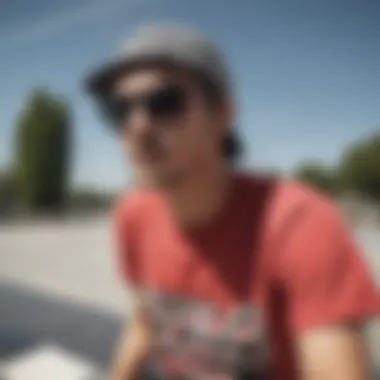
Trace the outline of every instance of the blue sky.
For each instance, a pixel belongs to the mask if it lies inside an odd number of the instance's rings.
[[[247,146],[246,165],[251,166],[268,166],[289,170],[302,160],[316,158],[327,163],[334,162],[348,141],[375,130],[380,123],[380,2],[376,0],[182,0],[1,0],[0,20],[0,167],[11,162],[15,119],[30,89],[37,85],[46,85],[70,99],[73,113],[75,140],[73,167],[73,182],[77,184],[114,188],[121,186],[131,178],[117,141],[100,123],[93,105],[82,91],[81,82],[86,70],[113,54],[124,37],[142,23],[167,20],[181,22],[199,29],[217,42],[227,55],[235,82],[240,114],[238,124]]]

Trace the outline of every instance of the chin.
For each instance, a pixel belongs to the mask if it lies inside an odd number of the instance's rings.
[[[138,177],[138,185],[144,188],[159,190],[169,190],[177,187],[180,181],[181,176],[176,173],[163,171],[155,170],[153,171],[148,171],[140,172],[140,175]]]
[[[154,189],[158,187],[157,180],[154,178],[149,176],[143,175],[145,176],[138,176],[137,179],[136,184],[141,188],[145,188]]]
[[[137,176],[137,183],[140,187],[157,189],[161,187],[162,181],[161,175],[155,171],[147,170],[143,170],[145,171],[140,171]]]

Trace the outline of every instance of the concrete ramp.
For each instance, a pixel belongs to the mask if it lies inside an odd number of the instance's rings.
[[[62,297],[52,296],[47,293],[33,291],[27,288],[2,281],[0,285],[0,303],[1,307],[0,322],[0,358],[7,359],[21,354],[48,342],[93,363],[97,363],[101,366],[107,366],[121,326],[122,316],[116,313],[98,309],[94,307],[71,301]]]

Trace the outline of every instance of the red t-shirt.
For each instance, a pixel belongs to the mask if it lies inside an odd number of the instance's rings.
[[[294,380],[298,378],[293,349],[295,338],[306,330],[320,325],[364,320],[380,313],[379,292],[372,280],[365,262],[336,208],[326,199],[313,191],[291,181],[273,181],[240,174],[235,176],[230,196],[223,210],[211,221],[199,230],[183,231],[177,226],[164,202],[157,194],[137,191],[126,196],[118,205],[116,211],[116,223],[118,232],[120,268],[123,276],[129,283],[143,289],[153,328],[152,359],[164,378],[217,379],[230,380],[240,378]]]

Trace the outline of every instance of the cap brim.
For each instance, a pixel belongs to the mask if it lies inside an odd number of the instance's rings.
[[[104,95],[110,92],[115,81],[119,77],[144,66],[159,65],[163,67],[186,67],[190,70],[196,70],[189,65],[182,64],[176,60],[167,56],[152,55],[146,56],[133,57],[121,60],[106,63],[104,65],[90,73],[85,80],[85,91],[93,95]]]
[[[94,70],[85,78],[85,91],[93,95],[100,95],[109,92],[112,87],[112,85],[119,76],[123,73],[129,70],[132,66],[137,65],[135,61],[124,60],[122,61],[117,61],[109,62]]]
[[[120,60],[108,62],[99,68],[94,70],[85,80],[85,90],[92,95],[99,96],[105,95],[111,91],[116,79],[121,76],[143,67],[150,66],[160,66],[164,68],[184,68],[201,76],[206,75],[203,71],[195,65],[185,61],[183,62],[174,56],[162,55],[153,55],[142,55],[126,58]]]

